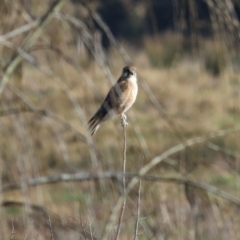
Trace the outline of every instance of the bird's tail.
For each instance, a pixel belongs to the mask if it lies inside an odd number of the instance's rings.
[[[97,131],[100,126],[101,122],[102,122],[108,119],[112,116],[113,112],[109,110],[109,107],[108,110],[104,104],[102,104],[102,105],[94,115],[88,122],[88,127],[91,131],[91,135],[94,135],[96,131]]]
[[[97,131],[100,126],[101,119],[100,119],[98,114],[97,116],[97,113],[89,120],[88,125],[88,129],[91,130],[91,135],[94,135],[96,131]]]
[[[100,107],[100,108],[88,122],[88,127],[91,131],[91,135],[94,135],[96,131],[97,131],[100,126],[100,124],[101,122],[106,120],[107,114],[107,112],[105,108],[104,107]]]

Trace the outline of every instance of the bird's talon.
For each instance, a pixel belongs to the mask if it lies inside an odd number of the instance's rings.
[[[122,114],[121,117],[121,123],[122,127],[129,125],[128,124],[126,120],[127,118],[125,114]]]

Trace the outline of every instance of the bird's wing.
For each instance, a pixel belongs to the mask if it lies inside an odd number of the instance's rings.
[[[122,93],[123,91],[123,93],[127,90],[128,86],[128,82],[127,79],[124,79],[120,78],[117,82],[119,87]]]

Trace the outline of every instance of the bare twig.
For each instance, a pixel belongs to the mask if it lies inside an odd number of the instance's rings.
[[[123,137],[124,141],[123,148],[123,158],[122,175],[123,193],[123,197],[124,199],[122,205],[121,211],[119,217],[117,228],[116,236],[115,239],[118,239],[120,234],[121,229],[121,225],[124,214],[125,209],[126,205],[126,179],[125,175],[126,171],[126,141],[127,143],[126,136],[126,131],[125,124],[123,124]]]
[[[134,240],[137,240],[138,239],[137,234],[138,236],[138,227],[139,223],[140,213],[141,205],[140,207],[141,201],[141,178],[139,178],[139,184],[138,197],[137,212],[137,217],[135,227]]]
[[[83,235],[85,239],[86,240],[87,238],[85,231],[86,223],[85,226],[82,220],[80,215],[80,225],[82,229]]]
[[[0,36],[0,42],[3,41],[5,41],[9,39],[17,36],[18,35],[31,30],[33,28],[37,26],[39,22],[39,20],[34,20],[36,21],[33,21],[29,23],[19,27],[18,28],[11,31],[5,34]]]
[[[105,24],[103,20],[97,12],[92,8],[91,9],[89,8],[90,6],[86,4],[86,5],[84,6],[88,8],[90,12],[92,17],[104,31],[112,44],[118,49],[124,60],[127,64],[131,64],[132,62],[131,58],[129,56],[125,50],[117,40],[116,40],[111,31],[107,25],[108,24]]]
[[[21,48],[17,48],[17,52],[19,55],[45,74],[55,81],[61,88],[68,97],[73,105],[79,117],[85,126],[87,125],[87,121],[85,117],[85,115],[77,99],[67,85],[63,82],[61,78],[55,74],[52,70],[43,65],[42,65],[33,57]],[[88,146],[89,146],[89,150],[93,166],[96,168],[98,167],[98,164],[96,155],[91,137],[90,138],[89,133],[86,138]],[[5,41],[4,44],[9,47],[13,47],[11,43]],[[36,109],[37,108],[33,106],[30,108],[34,108]],[[1,84],[0,87],[1,89]],[[1,95],[1,90],[0,93]]]
[[[50,216],[48,216],[49,224],[51,236],[51,240],[54,240],[54,238],[52,226]]]
[[[60,0],[58,1],[54,1],[53,3],[48,10],[42,17],[39,22],[38,25],[32,33],[28,35],[23,44],[22,47],[23,50],[26,51],[30,48],[40,35],[43,28],[49,21],[53,16],[54,11],[56,11],[60,9],[66,0]],[[13,72],[20,62],[22,58],[22,56],[18,53],[16,53],[12,58],[12,59],[7,65],[4,69],[4,73],[0,80],[0,96],[3,91],[4,88]]]
[[[10,240],[12,240],[14,235],[15,235],[14,225],[13,220],[12,218],[12,227],[11,231]]]
[[[93,82],[91,78],[86,74],[80,66],[79,64],[75,63],[75,61],[69,56],[68,56],[64,53],[63,53],[61,49],[51,45],[46,45],[37,45],[30,49],[31,53],[33,51],[44,50],[48,50],[53,52],[59,56],[71,66],[75,69],[75,70],[82,78],[92,91],[97,98],[102,101],[102,97],[100,95],[98,90],[96,86]]]
[[[85,173],[64,174],[47,176],[29,179],[25,181],[26,186],[31,187],[40,185],[57,183],[61,182],[82,181],[94,181],[106,179],[111,179],[114,181],[119,181],[122,177],[122,172],[105,172],[97,173],[83,172]],[[133,180],[141,178],[141,179],[146,181],[161,182],[166,182],[178,184],[186,184],[206,191],[221,197],[239,206],[240,206],[240,199],[232,195],[213,186],[204,183],[198,182],[184,178],[176,178],[162,177],[150,175],[140,175],[136,173],[130,173],[126,172],[125,177]],[[9,184],[3,185],[1,189],[0,188],[0,193],[15,190],[21,189],[21,183],[15,183],[13,184]]]
[[[93,38],[84,24],[76,18],[73,17],[66,14],[59,13],[55,15],[57,17],[66,20],[72,26],[81,34],[82,40],[95,59],[98,64],[101,68],[104,73],[112,85],[113,83],[114,85],[115,81],[111,72],[109,68],[104,61],[105,57],[103,52],[97,54],[95,50],[94,45]]]
[[[225,154],[232,157],[236,158],[240,158],[240,154],[239,153],[234,151],[230,149],[223,148],[215,144],[210,142],[210,143],[207,144],[207,147],[215,151],[224,153]]]

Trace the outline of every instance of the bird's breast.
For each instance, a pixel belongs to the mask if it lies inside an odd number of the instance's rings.
[[[120,114],[125,112],[132,106],[136,99],[138,91],[138,86],[136,81],[130,81],[129,80],[127,89],[122,93],[121,99],[120,108],[118,112]]]

